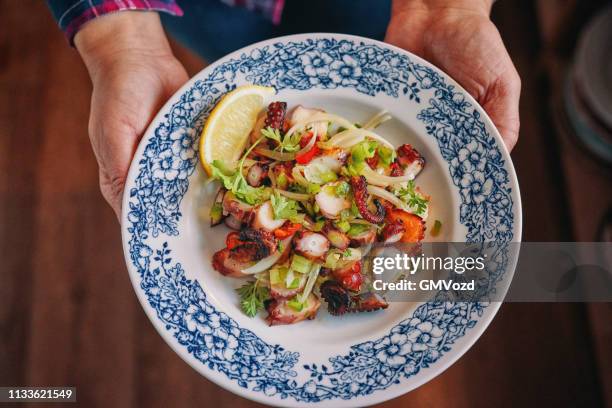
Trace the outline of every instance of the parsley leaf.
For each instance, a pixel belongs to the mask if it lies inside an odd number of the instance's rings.
[[[276,190],[270,198],[275,220],[276,219],[295,219],[298,215],[298,211],[300,208],[298,202],[296,201],[280,195]]]
[[[299,132],[295,132],[290,135],[286,135],[283,137],[278,129],[268,127],[261,130],[261,134],[267,138],[271,139],[277,142],[280,148],[280,151],[294,152],[300,149],[299,143],[301,138],[301,134]]]
[[[240,305],[242,310],[247,316],[252,317],[256,315],[258,311],[264,309],[264,302],[269,296],[269,292],[266,286],[259,286],[259,279],[245,284],[236,290],[240,297]]]
[[[253,205],[258,204],[268,199],[270,192],[266,187],[257,187],[257,188],[250,186],[244,178],[241,171],[237,170],[227,175],[227,170],[222,162],[216,160],[212,162],[213,177],[221,181],[226,189],[231,192],[239,199],[249,204]]]
[[[239,163],[238,169],[234,170],[228,169],[224,162],[215,159],[212,164],[213,178],[220,180],[226,189],[230,191],[239,199],[251,205],[259,204],[269,198],[270,194],[270,189],[265,187],[254,187],[250,186],[244,177],[242,171],[245,159],[250,153],[259,143],[264,138],[261,138],[251,146],[245,153]]]
[[[398,193],[399,198],[403,200],[416,214],[420,216],[424,215],[428,205],[429,200],[416,191],[415,186],[414,180],[410,180],[407,184],[407,188],[402,188]]]

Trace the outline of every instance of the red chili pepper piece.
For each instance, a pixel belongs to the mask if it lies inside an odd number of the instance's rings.
[[[288,222],[280,228],[274,230],[274,234],[276,238],[280,239],[284,239],[292,235],[296,232],[300,230],[303,226],[301,224],[293,223]]]

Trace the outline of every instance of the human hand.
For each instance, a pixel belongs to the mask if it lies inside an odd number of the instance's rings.
[[[102,194],[120,219],[123,189],[131,161],[141,137],[155,114],[164,102],[188,79],[186,71],[172,53],[158,16],[155,12],[125,11],[104,16],[89,22],[76,35],[75,44],[89,72],[93,85],[88,131],[93,149],[99,165],[99,181]]]
[[[491,0],[393,0],[392,17],[387,30],[385,41],[414,53],[431,62],[446,72],[464,87],[484,108],[500,132],[507,147],[510,151],[517,142],[519,129],[519,103],[521,83],[520,78],[505,48],[499,32],[489,18]]]

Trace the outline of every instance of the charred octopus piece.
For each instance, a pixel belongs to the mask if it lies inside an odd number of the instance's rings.
[[[282,130],[284,125],[286,109],[287,105],[285,102],[280,102],[276,101],[278,102],[273,102],[268,105],[266,118],[264,122],[264,128],[271,127],[269,128]]]
[[[328,310],[330,314],[338,316],[346,313],[365,312],[369,312],[387,308],[388,304],[381,296],[375,293],[371,292],[350,296],[348,291],[337,282],[333,280],[328,280],[323,283],[320,288],[321,295],[328,305]]]
[[[346,249],[350,243],[350,238],[346,234],[335,227],[330,221],[325,223],[321,232],[325,235],[330,242],[332,246],[342,250]]]
[[[354,261],[354,262],[342,267],[334,269],[332,272],[334,279],[340,283],[344,288],[354,292],[360,292],[363,281],[363,276],[361,273],[362,266],[361,261]]]
[[[394,219],[386,224],[382,229],[380,233],[382,239],[384,243],[395,243],[399,241],[405,233],[406,229],[402,220],[400,219]]]
[[[241,271],[252,263],[260,260],[268,256],[277,250],[277,241],[271,233],[265,231],[249,229],[246,229],[239,232],[230,233],[226,239],[227,248],[217,251],[213,256],[212,264],[214,269],[227,276],[238,277],[246,276]]]
[[[262,185],[264,181],[268,176],[268,164],[261,164],[257,163],[250,167],[248,171],[246,179],[249,185],[254,187],[258,187]]]
[[[294,240],[294,248],[297,253],[309,259],[314,260],[322,259],[328,251],[330,246],[329,240],[323,235],[318,233],[307,231],[300,231],[296,233]]]
[[[350,305],[350,298],[347,290],[341,286],[341,284],[334,280],[327,280],[321,284],[320,289],[321,296],[327,303],[329,313],[336,316],[344,314],[347,312]]]
[[[422,167],[425,165],[425,161],[423,157],[420,153],[409,144],[405,144],[398,147],[397,152],[397,157],[396,159],[402,167],[406,167],[411,165],[415,163]]]
[[[315,316],[321,304],[319,299],[312,292],[304,302],[302,309],[298,311],[289,306],[287,299],[272,299],[266,302],[265,306],[268,313],[266,320],[270,326],[296,323],[308,319],[313,319]]]
[[[225,220],[227,226],[233,229],[239,230],[243,224],[248,224],[252,218],[253,206],[249,205],[238,200],[232,192],[226,192],[223,197],[222,205],[223,209],[223,215],[229,215]]]
[[[415,176],[425,167],[425,160],[421,154],[409,144],[405,144],[397,148],[397,156],[391,167],[391,176],[398,177],[410,172]]]
[[[367,203],[369,195],[367,189],[367,183],[364,176],[353,176],[350,180],[354,195],[356,205],[362,217],[369,222],[377,224],[383,222],[385,215],[385,210],[382,204],[377,200],[373,201],[376,208],[376,213],[370,212]]]
[[[369,245],[376,241],[376,228],[371,228],[356,234],[350,236],[350,247],[361,247]]]
[[[377,294],[372,292],[368,292],[351,297],[351,306],[348,312],[369,312],[387,308],[388,304],[385,299],[381,296]]]

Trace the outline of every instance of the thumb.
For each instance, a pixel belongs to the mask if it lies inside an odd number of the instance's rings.
[[[513,68],[511,71],[497,79],[487,90],[483,98],[479,101],[492,120],[499,131],[505,144],[509,152],[513,149],[518,140],[520,124],[519,113],[519,105],[521,85],[521,79]]]
[[[99,178],[100,190],[104,198],[109,204],[113,210],[119,222],[121,222],[122,201],[125,182],[124,176],[113,176],[101,167],[99,173]]]

